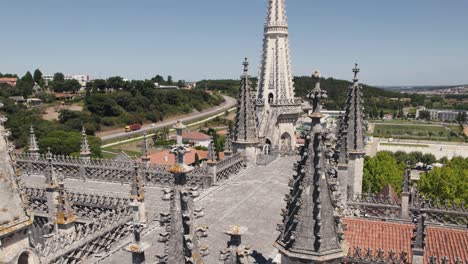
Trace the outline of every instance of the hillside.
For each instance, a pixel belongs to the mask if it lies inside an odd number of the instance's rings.
[[[397,100],[390,100],[390,98],[397,98],[402,96],[400,93],[394,92],[371,86],[364,85],[364,91],[365,107],[370,111],[375,113],[380,110],[393,111],[400,109],[403,105]],[[320,86],[328,92],[329,98],[325,103],[325,107],[329,109],[341,109],[344,105],[348,88],[351,84],[351,82],[344,80],[340,80],[332,78],[322,78]],[[218,91],[237,98],[240,80],[226,79],[223,80],[203,80],[197,83],[197,87]],[[316,85],[310,76],[302,76],[300,77],[294,77],[296,96],[302,97]],[[252,77],[252,81],[255,87],[257,79]]]

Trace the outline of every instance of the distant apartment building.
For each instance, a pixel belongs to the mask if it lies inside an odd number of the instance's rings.
[[[458,116],[460,113],[464,113],[468,116],[468,111],[466,110],[449,110],[429,109],[424,108],[426,107],[422,107],[417,109],[416,114],[416,118],[419,118],[422,111],[428,111],[429,113],[430,120],[439,121],[444,121],[451,122],[456,121]]]
[[[83,88],[84,87],[85,87],[87,82],[91,81],[89,75],[72,75],[66,74],[68,75],[64,75],[64,79],[67,80],[77,80]],[[47,86],[48,84],[48,83],[54,79],[54,75],[43,75],[42,77],[46,84]]]
[[[3,77],[5,78],[0,78],[0,83],[8,84],[9,85],[14,87],[15,85],[16,87],[17,79],[18,78],[13,78]]]

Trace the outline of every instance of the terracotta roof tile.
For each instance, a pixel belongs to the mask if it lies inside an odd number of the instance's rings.
[[[171,165],[175,164],[175,158],[174,154],[170,153],[170,150],[166,149],[159,152],[153,153],[149,155],[151,164],[167,165]],[[200,160],[207,159],[208,155],[208,151],[199,150],[193,149],[195,148],[190,148],[190,152],[186,153],[185,156],[185,163],[187,164],[191,164],[195,162],[195,155],[197,152]],[[224,153],[220,151],[219,155],[220,159],[224,159]]]
[[[210,136],[200,132],[183,132],[182,136],[184,140],[195,140],[200,141],[209,140],[211,139]]]
[[[413,235],[414,224],[408,224],[388,222],[365,219],[349,218],[345,218],[344,221],[347,226],[345,233],[346,240],[349,248],[354,249],[357,245],[363,249],[372,248],[374,251],[381,248],[386,252],[392,250],[399,253],[404,251],[408,253],[408,258],[410,261],[412,257],[411,250],[411,239]],[[427,234],[426,239],[425,264],[430,256],[436,256],[441,257],[446,256],[452,260],[458,257],[463,260],[468,260],[468,229],[459,229],[435,227],[427,226],[426,231]]]

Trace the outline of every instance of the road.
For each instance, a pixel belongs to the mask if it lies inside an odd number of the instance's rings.
[[[138,131],[128,132],[124,132],[123,129],[115,133],[99,136],[102,141],[106,142],[114,140],[130,138],[140,135],[144,132],[150,131],[173,125],[179,120],[185,123],[195,120],[210,116],[215,115],[230,109],[235,106],[237,102],[234,98],[228,96],[224,96],[225,102],[219,106],[214,107],[200,112],[190,114],[185,116],[178,119],[173,119],[156,123],[153,127],[151,124],[145,125]]]

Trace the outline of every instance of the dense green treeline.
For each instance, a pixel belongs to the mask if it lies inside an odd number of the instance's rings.
[[[155,87],[154,80],[136,81],[125,81],[120,77],[112,77],[106,80],[96,80],[88,83],[85,94],[77,94],[75,99],[69,103],[78,104],[84,107],[83,111],[74,111],[63,109],[59,111],[59,117],[57,121],[47,121],[42,119],[43,107],[30,107],[20,104],[16,104],[8,97],[29,94],[35,78],[40,78],[40,72],[36,71],[34,75],[28,74],[18,83],[25,82],[29,83],[27,87],[20,85],[13,87],[6,84],[0,84],[0,100],[4,105],[1,111],[5,113],[8,118],[6,125],[12,132],[12,137],[17,147],[23,147],[27,146],[28,133],[31,125],[35,127],[37,137],[41,139],[56,131],[67,133],[79,132],[84,125],[88,134],[92,135],[106,126],[122,126],[134,123],[153,122],[161,121],[170,116],[189,113],[195,110],[200,111],[218,105],[225,100],[219,93],[208,94],[201,89],[185,90],[162,90]],[[66,91],[61,87],[67,87],[62,74],[57,73],[54,79],[49,85],[58,91]],[[66,153],[58,145],[47,145],[43,147],[50,147],[60,154],[71,154],[76,153],[76,147],[69,147]],[[32,95],[41,97],[45,93],[46,102],[54,101],[53,93],[46,93],[41,90]],[[169,75],[168,80],[164,80],[164,84],[170,84],[172,81]],[[74,135],[68,133],[68,137],[76,139]],[[92,153],[96,156],[101,156],[100,152]],[[64,134],[55,135],[61,139]],[[91,138],[90,141],[100,144]],[[49,139],[47,142],[57,142]],[[52,105],[58,105],[58,102]]]
[[[407,162],[410,167],[414,167],[416,163],[421,162],[425,164],[431,164],[437,161],[433,154],[423,154],[420,152],[415,152],[407,153],[399,151],[394,153],[385,151],[381,151],[374,157],[366,157],[364,165],[363,192],[378,193],[389,183],[399,195],[402,189],[403,179]],[[454,157],[451,161],[444,158],[438,161],[445,165],[441,168],[434,168],[427,172],[423,172],[420,180],[417,185],[418,190],[424,197],[439,200],[449,200],[454,201],[458,204],[462,202],[468,203],[468,158]]]

